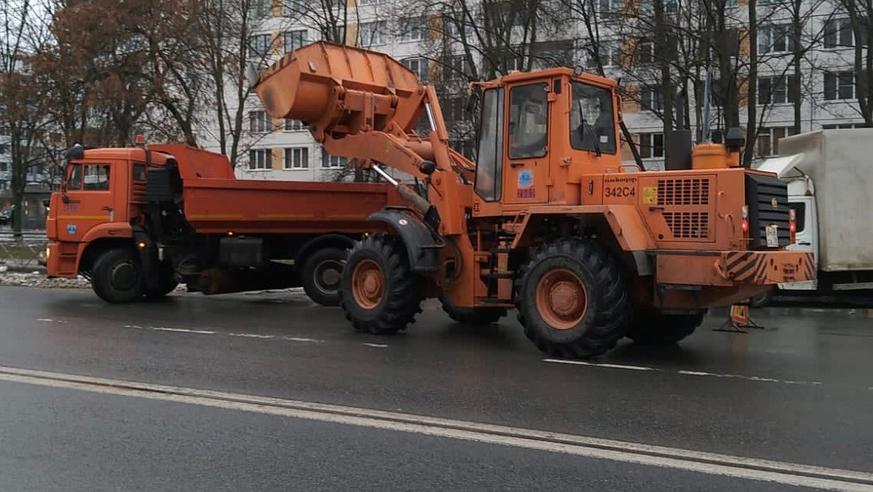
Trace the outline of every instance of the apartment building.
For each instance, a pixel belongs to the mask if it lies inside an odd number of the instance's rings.
[[[857,109],[855,74],[852,67],[855,40],[845,14],[831,1],[805,0],[801,11],[804,48],[799,65],[799,80],[795,75],[791,12],[775,0],[758,0],[758,78],[754,81],[744,80],[737,89],[741,103],[740,122],[746,121],[749,106],[755,104],[760,129],[755,146],[756,159],[777,154],[779,138],[801,131],[859,126],[863,121]],[[343,13],[332,32],[334,39],[345,39],[345,43],[388,53],[437,88],[454,147],[469,155],[474,146],[474,134],[466,109],[465,87],[470,70],[458,37],[472,35],[465,28],[426,8],[423,3],[394,0],[337,0],[331,7]],[[641,71],[628,68],[656,61],[653,42],[640,34],[639,27],[622,20],[630,2],[637,2],[635,9],[651,8],[650,0],[599,0],[595,1],[600,62],[609,78],[621,79],[626,94],[622,113],[648,169],[662,167],[664,154],[663,122],[659,115],[663,99],[654,80],[646,80]],[[344,160],[324,153],[300,121],[270,119],[253,96],[247,104],[248,127],[245,138],[248,154],[238,169],[239,176],[251,179],[331,180],[348,178]],[[325,27],[304,9],[322,9],[322,3],[299,0],[260,0],[253,2],[258,25],[250,40],[250,50],[270,63],[293,49],[324,37]],[[501,62],[502,70],[537,68],[557,65],[582,66],[592,70],[598,64],[591,57],[591,40],[582,21],[556,7],[553,28],[526,49],[526,57],[510,53]],[[733,27],[739,57],[749,53],[747,0],[729,0],[725,11]],[[508,12],[509,23],[523,22],[522,13]],[[696,114],[688,114],[692,131],[699,128]],[[757,97],[749,101],[749,83],[756,83]],[[675,2],[665,2],[668,14],[678,8]],[[688,93],[689,107],[698,105],[692,93]],[[622,156],[631,161],[631,154],[625,144]],[[478,64],[485,49],[475,51]],[[718,118],[717,106],[712,114]]]

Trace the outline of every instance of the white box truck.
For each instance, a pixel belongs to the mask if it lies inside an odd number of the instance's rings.
[[[796,213],[796,241],[789,249],[808,249],[814,252],[818,273],[817,280],[781,285],[775,294],[780,296],[813,295],[822,300],[850,301],[854,303],[873,304],[873,128],[821,130],[783,138],[779,142],[781,157],[765,160],[758,168],[776,173],[788,182],[789,205]]]

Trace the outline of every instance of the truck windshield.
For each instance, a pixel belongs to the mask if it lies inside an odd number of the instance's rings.
[[[570,116],[571,131],[570,136],[571,144],[574,149],[612,154],[616,154],[616,138],[611,91],[606,89],[579,82],[572,82],[572,106]]]

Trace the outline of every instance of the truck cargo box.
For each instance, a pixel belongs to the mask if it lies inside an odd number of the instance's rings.
[[[873,209],[873,129],[841,129],[837,130],[824,130],[783,138],[779,143],[781,155],[800,155],[796,168],[813,179],[819,218],[819,270],[826,271],[866,270],[873,269],[873,221],[870,214]]]

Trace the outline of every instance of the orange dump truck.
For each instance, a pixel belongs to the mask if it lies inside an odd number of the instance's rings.
[[[106,301],[116,303],[163,296],[183,282],[189,290],[211,294],[302,285],[313,300],[324,305],[336,305],[345,251],[363,232],[373,229],[368,216],[399,200],[389,185],[357,183],[322,183],[238,180],[225,156],[181,145],[153,145],[143,148],[70,149],[67,154],[66,172],[61,190],[52,194],[47,222],[47,267],[49,276],[70,277],[81,275],[89,279],[96,294]]]

